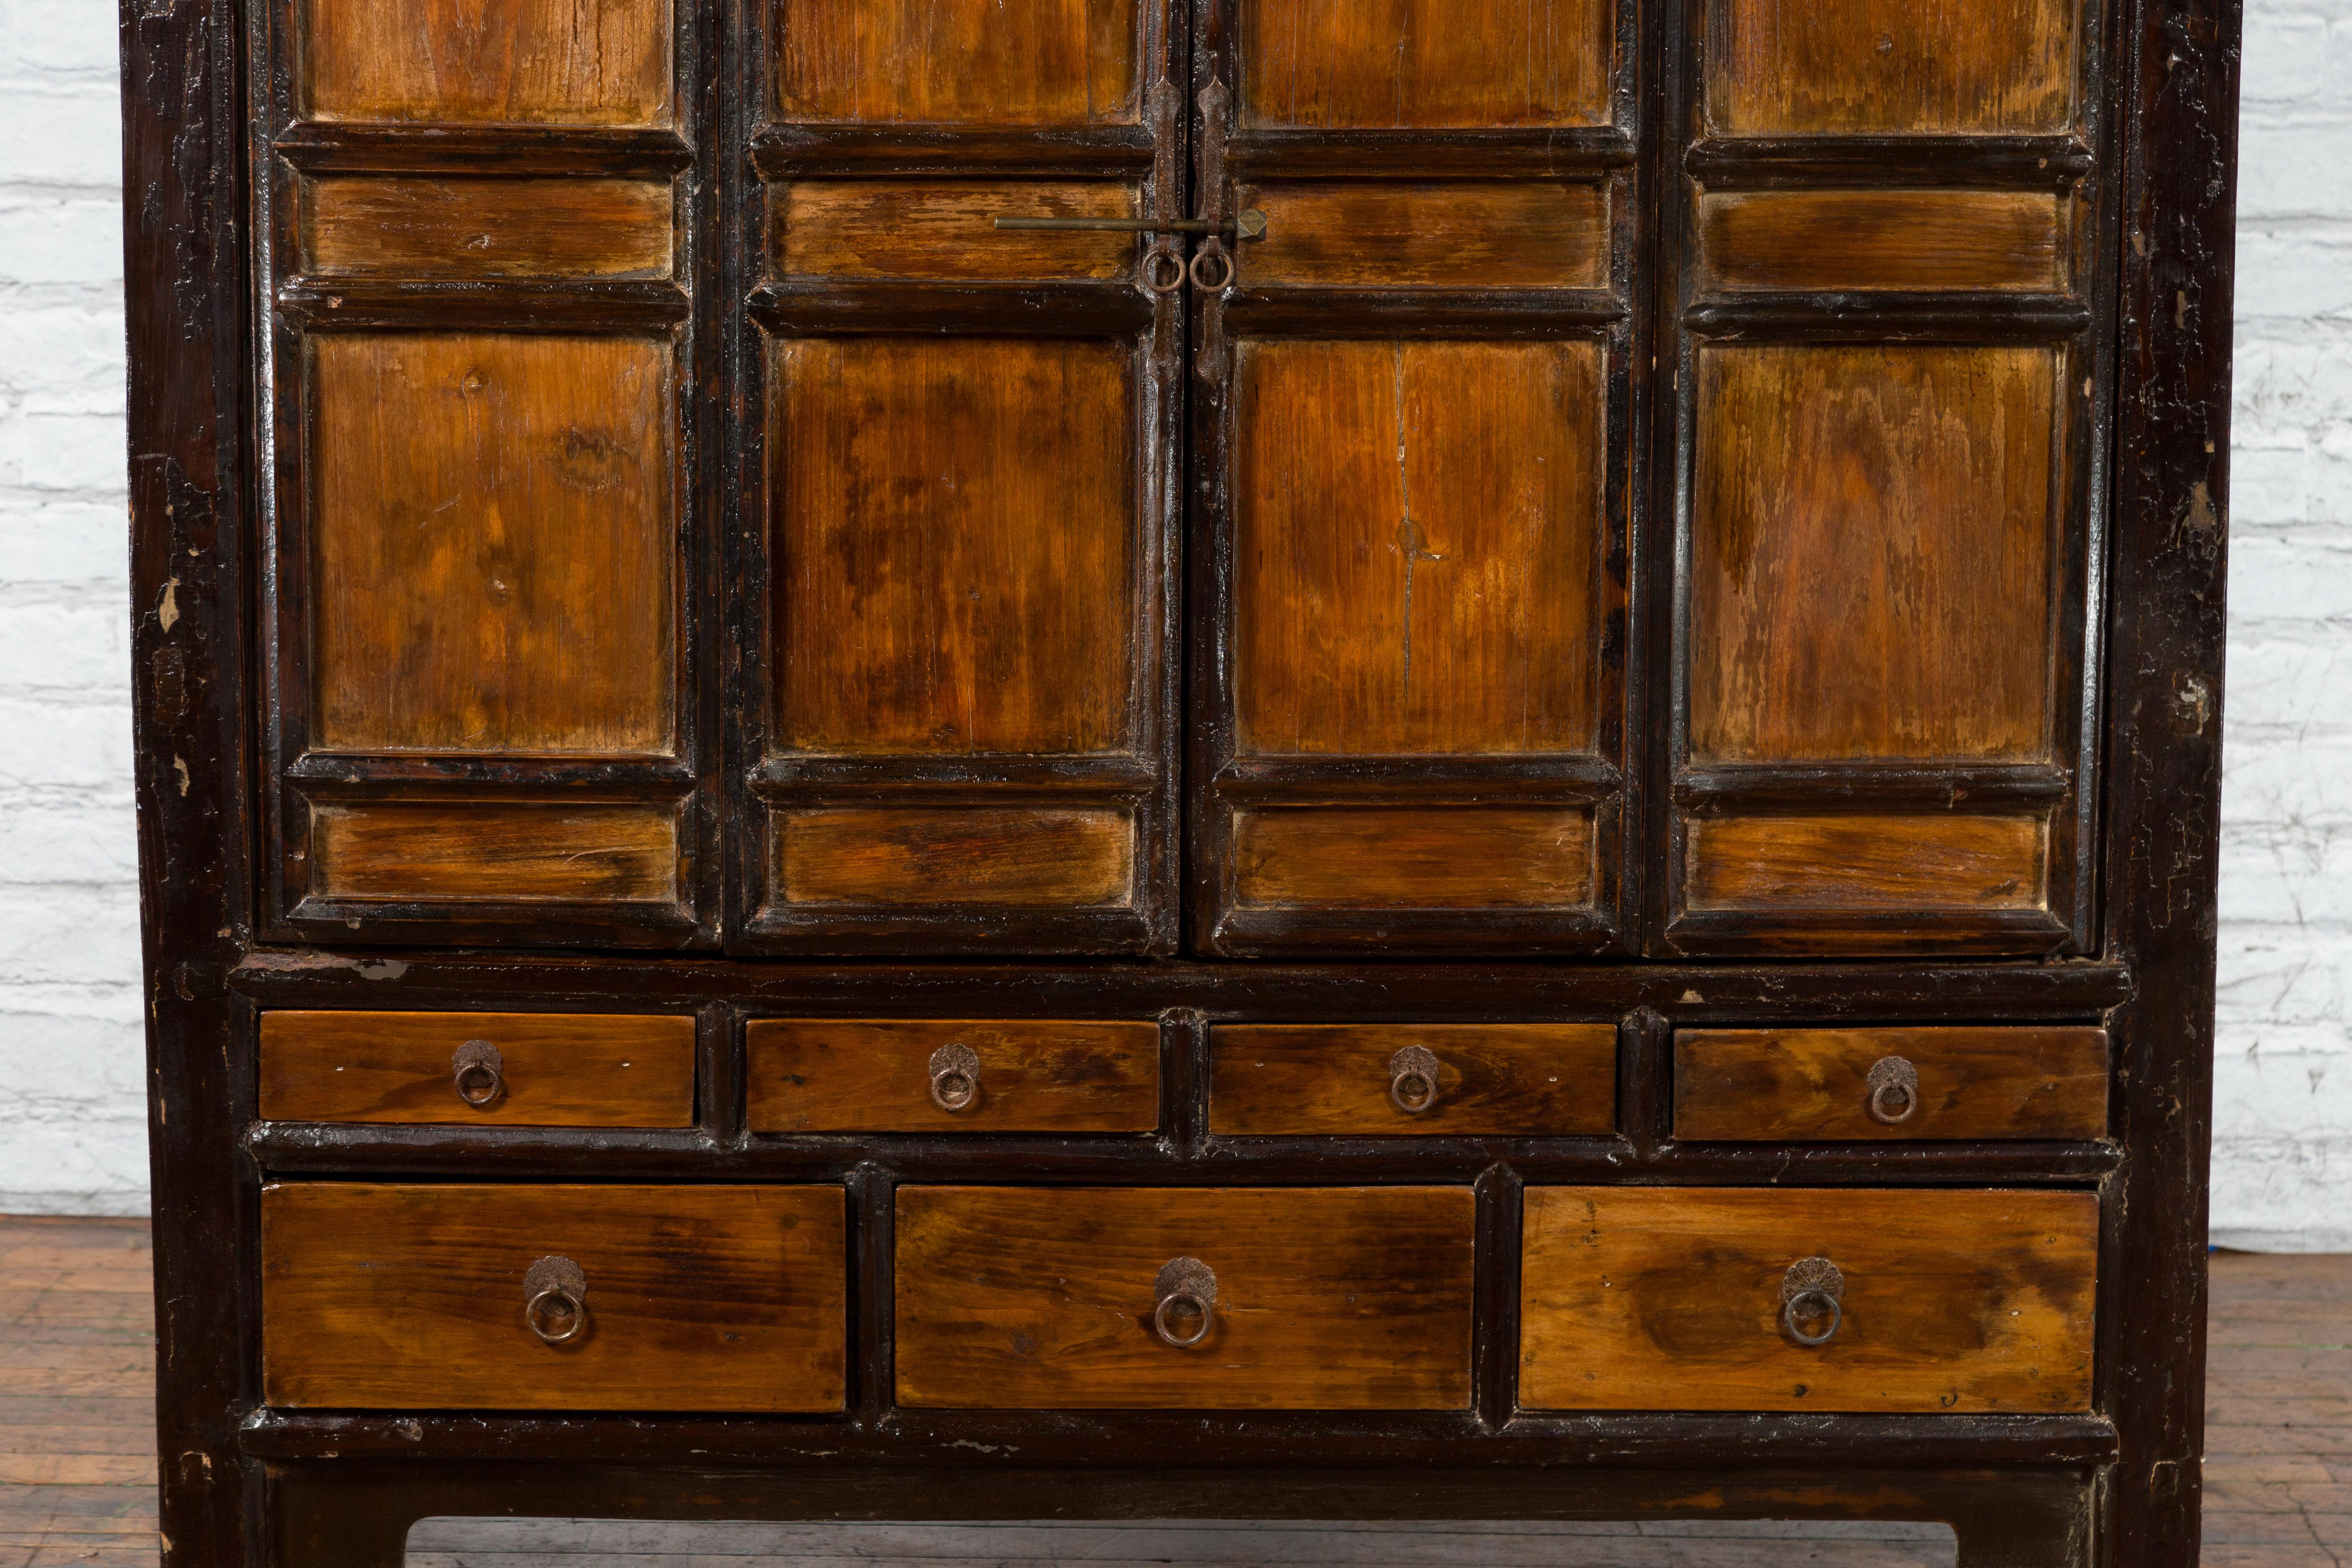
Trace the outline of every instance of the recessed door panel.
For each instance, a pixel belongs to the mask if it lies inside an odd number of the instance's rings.
[[[307,114],[324,121],[652,126],[672,119],[673,16],[668,0],[299,0],[300,68],[299,100]]]
[[[776,8],[778,107],[786,120],[879,122],[954,122],[1017,125],[1089,124],[1135,121],[1138,115],[1139,8],[1134,0],[781,0]]]
[[[1714,58],[1706,99],[1714,129],[1727,134],[1920,132],[1936,133],[2053,132],[2065,129],[2074,118],[2077,0],[1916,0],[1895,5],[1877,0],[1712,0],[1708,44]]]
[[[1596,125],[1606,120],[1612,79],[1613,16],[1605,0],[1240,0],[1244,124],[1328,128]]]

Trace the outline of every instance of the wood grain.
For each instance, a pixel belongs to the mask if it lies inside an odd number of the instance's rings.
[[[1469,1188],[1212,1189],[1164,1188],[1022,1189],[909,1187],[898,1190],[896,1282],[898,1397],[904,1405],[987,1408],[1463,1409],[1469,1405],[1474,1197]],[[1217,1301],[1207,1342],[1189,1351],[1163,1345],[1150,1329],[1158,1270],[1178,1257],[1196,1257],[1216,1273]]]
[[[1263,239],[1238,247],[1240,276],[1244,287],[1517,289],[1606,287],[1611,261],[1607,190],[1595,183],[1349,182],[1286,182],[1239,188],[1236,205],[1265,211],[1270,223]]]
[[[2041,1191],[1722,1190],[1684,1187],[1534,1187],[1526,1192],[1521,1312],[1520,1400],[1528,1408],[1974,1413],[2074,1411],[2090,1408],[2099,1204],[2095,1194]],[[1806,1348],[1781,1325],[1782,1277],[1793,1262],[1824,1256],[1843,1273],[1843,1323],[1826,1345]]]
[[[340,751],[664,755],[677,743],[676,396],[670,348],[651,339],[435,333],[325,333],[310,340],[312,746]]]
[[[1234,888],[1239,902],[1256,905],[1385,908],[1573,907],[1591,901],[1594,851],[1592,814],[1582,808],[1454,806],[1419,807],[1281,807],[1240,809],[1234,818]]]
[[[797,121],[921,121],[1040,125],[1131,121],[1138,118],[1139,0],[780,0],[776,7],[778,98],[783,118]]]
[[[405,802],[312,807],[309,868],[311,896],[358,901],[635,903],[675,904],[680,897],[679,824],[672,805],[472,801],[446,804]]]
[[[805,339],[778,345],[772,384],[771,483],[775,487],[781,658],[779,739],[792,748],[824,752],[1099,753],[1127,745],[1136,666],[1134,430],[1131,349],[1115,341]]]
[[[992,227],[995,216],[1129,217],[1139,215],[1137,187],[1100,181],[1039,183],[796,181],[771,192],[772,267],[780,276],[978,280],[1123,279],[1132,272],[1139,254],[1136,236],[1121,233],[1000,231]]]
[[[1859,815],[1836,816],[1693,816],[1686,824],[1686,900],[1691,909],[1738,909],[1937,911],[2042,909],[2047,902],[2046,822],[2035,816]]]
[[[1775,190],[1705,193],[1697,206],[1702,285],[1723,290],[1899,289],[2051,290],[2065,287],[2065,200],[2048,192],[1971,191]]]
[[[2049,755],[2053,672],[2054,414],[2063,356],[2052,347],[1711,346],[1698,356],[1696,477],[1691,545],[1689,728],[1694,759],[1806,760],[1874,758],[2038,759]]]
[[[544,278],[655,279],[672,275],[674,245],[672,186],[662,180],[562,178],[447,178],[323,175],[302,180],[298,220],[304,268],[320,275],[431,279]]]
[[[264,1399],[277,1406],[789,1412],[835,1411],[843,1404],[845,1315],[845,1199],[841,1188],[826,1186],[413,1185],[276,1183],[262,1190],[261,1316]],[[572,1259],[587,1279],[588,1327],[564,1345],[544,1344],[526,1324],[523,1277],[532,1263],[548,1255]]]
[[[1706,106],[1712,128],[1727,134],[1919,132],[1955,133],[2056,132],[2074,121],[2075,0],[1916,0],[1896,6],[1868,0],[1817,0],[1796,5],[1778,0],[1711,0],[1706,49],[1712,61]]]
[[[1593,125],[1607,121],[1613,60],[1612,8],[1602,0],[1240,0],[1241,101],[1244,124],[1341,128]]]
[[[773,1019],[747,1025],[749,1125],[761,1132],[1142,1132],[1159,1123],[1160,1032],[1156,1023],[1014,1020],[910,1020]],[[961,1112],[942,1110],[931,1099],[929,1063],[934,1052],[953,1043],[968,1047],[979,1057],[979,1100]]]
[[[779,899],[786,904],[966,905],[1126,907],[1134,900],[1137,827],[1133,814],[1123,810],[1016,806],[1001,808],[839,808],[780,812],[776,818],[775,879]]]
[[[1236,745],[1243,753],[1496,753],[1586,751],[1595,743],[1597,706],[1598,582],[1605,443],[1601,349],[1591,342],[1262,342],[1244,343],[1238,367],[1234,574]]]
[[[402,1124],[472,1123],[493,1126],[686,1127],[694,1123],[695,1021],[689,1016],[271,1010],[261,1014],[259,1031],[259,1109],[265,1120]],[[462,1044],[488,1040],[501,1055],[504,1089],[489,1105],[471,1107],[457,1092],[452,1059]]]
[[[297,90],[307,113],[319,120],[645,125],[667,124],[672,118],[672,11],[667,0],[299,0],[301,68]]]
[[[1927,1027],[1716,1029],[1678,1031],[1675,1037],[1675,1128],[1677,1138],[1704,1141],[1867,1142],[1903,1140],[2099,1139],[2106,1132],[2109,1059],[2106,1032],[2093,1026],[1934,1026]],[[1868,1115],[1870,1068],[1889,1055],[1909,1061],[1918,1075],[1917,1109],[1899,1125],[1884,1125]]]
[[[1228,1136],[1332,1135],[1497,1136],[1603,1135],[1615,1128],[1616,1028],[1609,1024],[1365,1025],[1222,1025],[1212,1030],[1209,1123],[1212,1133]],[[1419,1114],[1402,1111],[1391,1098],[1391,1057],[1416,1045],[1430,1051],[1440,1063],[1436,1102]]]

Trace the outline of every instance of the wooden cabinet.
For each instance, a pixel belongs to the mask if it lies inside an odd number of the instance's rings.
[[[715,1517],[1914,1518],[1952,1522],[1968,1568],[2192,1560],[2226,479],[2234,13],[2217,0],[125,0],[138,768],[153,1077],[165,1532],[188,1563],[389,1568],[414,1518],[467,1512]]]

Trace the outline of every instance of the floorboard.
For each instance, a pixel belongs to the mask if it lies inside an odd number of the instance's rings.
[[[1909,1526],[1689,1523],[1633,1525],[1412,1524],[1393,1526],[1208,1524],[746,1526],[491,1520],[428,1521],[412,1535],[409,1568],[1014,1568],[1082,1563],[1092,1568],[1307,1568],[1343,1563],[1349,1568],[1945,1568],[1952,1560],[1948,1535]],[[151,1257],[144,1221],[0,1218],[0,1568],[155,1568]],[[2206,1465],[2205,1568],[2352,1568],[2352,1258],[2220,1254],[2213,1257]]]

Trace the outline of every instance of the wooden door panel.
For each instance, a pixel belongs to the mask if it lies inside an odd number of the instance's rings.
[[[800,180],[782,186],[772,205],[772,264],[779,278],[1000,281],[1125,280],[1135,268],[1135,237],[1114,232],[996,232],[993,217],[1126,218],[1139,216],[1139,189],[1131,184],[1103,182],[906,182]]]
[[[961,907],[1129,909],[1138,901],[1136,815],[1117,810],[1028,807],[839,808],[782,811],[776,816],[775,897],[782,905],[903,908]]]
[[[583,909],[626,904],[674,909],[683,894],[682,841],[677,809],[668,805],[593,805],[560,798],[486,802],[395,801],[313,805],[308,822],[307,893],[330,904],[358,906],[361,921],[376,912],[370,905],[562,905]]]
[[[2072,122],[2075,93],[2075,0],[1922,0],[1894,5],[1878,0],[1711,0],[1709,46],[1714,63],[1706,97],[1713,127],[1727,134],[1916,132],[1974,133],[2056,132]]]
[[[659,279],[673,275],[676,240],[673,189],[669,180],[570,178],[511,179],[329,175],[302,180],[299,219],[302,266],[321,276],[469,279],[516,278]]]
[[[665,124],[672,118],[673,17],[669,0],[299,0],[300,99],[306,114],[318,120],[644,126]]]
[[[2022,815],[1989,816],[1954,813],[1822,816],[1805,815],[1696,816],[1686,826],[1686,902],[1692,910],[1762,910],[1899,914],[1964,910],[2042,910],[2048,904],[2048,831],[2045,817]]]
[[[1609,118],[1615,19],[1606,0],[1240,0],[1243,122],[1246,125],[1330,128],[1596,125]]]
[[[1372,910],[1579,909],[1593,901],[1595,856],[1593,813],[1580,808],[1463,806],[1442,812],[1412,807],[1242,807],[1234,816],[1233,899],[1243,908]]]
[[[1605,186],[1549,182],[1321,182],[1293,180],[1241,185],[1235,200],[1243,208],[1279,209],[1283,221],[1238,252],[1240,285],[1328,288],[1523,289],[1606,287],[1611,258],[1609,198]]]
[[[796,121],[1047,125],[1131,122],[1139,117],[1139,50],[1145,38],[1135,0],[776,0],[777,100],[782,118]]]
[[[2072,202],[2050,192],[1986,191],[1759,190],[1706,193],[1697,205],[1699,258],[1706,288],[1731,290],[1921,290],[1962,289],[2047,290],[2064,287]]]
[[[661,756],[676,748],[675,378],[669,345],[655,340],[478,334],[349,334],[322,335],[311,345],[314,744],[339,751]]]

